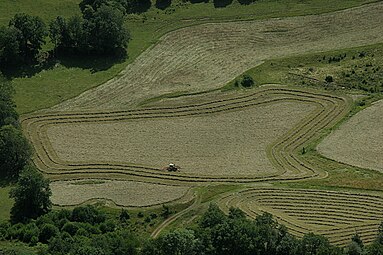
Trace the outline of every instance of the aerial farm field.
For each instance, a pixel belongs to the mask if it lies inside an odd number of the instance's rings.
[[[269,211],[297,237],[309,232],[325,235],[334,244],[345,245],[357,231],[365,243],[371,243],[383,218],[383,119],[382,104],[383,83],[380,77],[383,67],[381,60],[383,56],[383,1],[339,1],[331,6],[313,0],[310,8],[299,7],[297,3],[284,14],[268,13],[264,5],[266,1],[259,1],[245,8],[235,5],[208,13],[198,12],[204,3],[176,8],[173,16],[151,10],[147,13],[147,34],[139,34],[140,15],[128,17],[133,23],[132,53],[126,61],[90,75],[88,69],[71,71],[61,66],[43,72],[31,78],[19,77],[14,80],[22,128],[34,149],[33,162],[51,180],[52,200],[56,206],[71,206],[103,200],[111,207],[156,208],[163,204],[188,206],[157,226],[151,236],[158,236],[165,228],[194,222],[212,201],[227,213],[231,206],[239,207],[250,219]],[[45,101],[38,101],[44,92],[34,89],[41,79],[52,87],[55,83],[52,74],[59,72],[57,95]],[[245,88],[234,85],[245,73],[254,77],[255,87]],[[363,83],[365,87],[354,85],[370,72],[377,75]],[[173,172],[165,170],[169,163],[174,163],[180,168]],[[33,93],[20,92],[28,83]],[[161,27],[155,27],[153,17],[158,17]],[[257,11],[265,15],[251,15]],[[189,17],[181,22],[180,17]]]

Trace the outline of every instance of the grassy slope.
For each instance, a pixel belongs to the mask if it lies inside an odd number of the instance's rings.
[[[153,8],[143,15],[132,15],[128,17],[127,23],[133,38],[129,46],[129,58],[124,62],[112,65],[104,64],[102,60],[93,60],[87,63],[82,59],[64,61],[45,70],[37,73],[28,78],[26,73],[19,75],[13,81],[16,91],[15,99],[18,107],[18,112],[22,114],[49,107],[54,105],[102,83],[113,77],[128,64],[132,62],[141,52],[157,41],[160,36],[169,31],[182,27],[205,22],[244,19],[261,19],[274,17],[304,15],[318,13],[322,13],[351,7],[370,2],[373,0],[339,0],[335,1],[311,0],[303,2],[299,0],[275,1],[267,0],[259,1],[255,4],[247,6],[242,6],[235,1],[225,8],[214,8],[213,3],[203,4],[180,4],[181,1],[174,0],[172,7],[166,11],[163,11]],[[57,15],[69,16],[73,14],[78,14],[77,1],[73,0],[65,1],[39,0],[38,2],[29,0],[17,1],[0,1],[0,25],[5,24],[16,12],[24,12],[40,16],[47,22]],[[94,66],[98,69],[102,64],[101,71],[94,71]]]

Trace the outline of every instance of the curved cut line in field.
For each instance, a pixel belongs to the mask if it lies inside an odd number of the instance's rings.
[[[94,174],[111,174],[124,175],[155,179],[161,181],[208,182],[212,181],[227,182],[249,182],[271,180],[293,180],[325,176],[325,173],[315,169],[296,155],[303,145],[318,138],[318,132],[324,128],[329,128],[337,122],[349,111],[350,103],[346,98],[321,93],[282,87],[267,86],[256,91],[245,95],[192,105],[177,107],[168,107],[109,112],[65,113],[61,112],[55,113],[35,114],[24,117],[22,121],[23,127],[36,150],[35,163],[44,173],[63,177],[75,174],[87,176]],[[272,175],[260,176],[249,175],[245,176],[219,176],[187,174],[180,172],[170,173],[157,168],[131,164],[101,163],[69,163],[60,160],[52,149],[45,131],[46,126],[50,125],[70,123],[83,123],[114,122],[124,120],[131,120],[165,118],[169,119],[187,116],[198,116],[244,109],[250,107],[277,103],[282,102],[301,102],[313,104],[317,107],[313,112],[291,130],[284,135],[268,149],[268,156],[279,171]]]
[[[64,206],[73,206],[96,200],[108,201],[112,201],[114,205],[124,207],[146,207],[158,205],[165,203],[180,201],[184,198],[189,200],[193,197],[190,193],[187,199],[190,188],[183,186],[177,186],[165,185],[132,181],[114,180],[86,179],[79,181],[56,181],[51,183],[50,186],[52,190],[52,202],[57,205]]]
[[[343,192],[315,190],[302,190],[288,189],[266,188],[255,188],[241,191],[237,193],[226,196],[219,201],[219,205],[224,211],[228,211],[231,206],[240,208],[250,217],[254,218],[264,212],[272,213],[279,222],[287,227],[291,233],[299,237],[303,236],[306,233],[312,232],[326,236],[333,243],[339,245],[347,245],[352,236],[357,232],[365,243],[372,242],[376,236],[377,230],[383,218],[383,197],[374,195]]]
[[[383,117],[383,100],[380,100],[371,106],[358,113],[325,138],[317,147],[318,151],[323,155],[334,160],[354,166],[376,170],[383,173]]]
[[[78,110],[106,110],[128,109],[136,106],[147,99],[174,92],[184,91],[195,92],[218,88],[265,60],[312,52],[318,52],[359,46],[383,42],[383,34],[381,28],[383,21],[383,2],[378,2],[360,7],[327,14],[255,21],[206,24],[180,29],[163,36],[157,44],[147,50],[142,54],[117,77],[96,88],[85,92],[76,98],[67,101],[53,108],[55,110],[69,111]]]

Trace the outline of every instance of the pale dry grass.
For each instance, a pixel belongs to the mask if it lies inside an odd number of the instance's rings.
[[[260,176],[274,174],[278,171],[271,163],[267,156],[267,148],[280,137],[316,108],[312,104],[294,102],[285,102],[249,108],[245,110],[208,115],[185,117],[122,121],[110,123],[79,123],[50,125],[47,129],[47,134],[53,149],[59,159],[72,163],[118,162],[129,163],[159,168],[166,166],[170,161],[182,166],[181,173],[201,175],[214,175],[218,176],[227,175],[244,176],[249,175]]]
[[[358,113],[323,140],[317,147],[318,151],[323,155],[334,160],[348,164],[364,168],[367,168],[383,172],[383,117],[383,100],[381,100],[364,110]]]
[[[52,195],[51,199],[54,204],[65,206],[76,205],[81,204],[89,200],[96,199],[102,199],[111,200],[118,205],[123,206],[139,207],[155,205],[172,201],[180,198],[185,195],[189,188],[184,186],[174,186],[140,182],[130,181],[106,180],[101,181],[97,180],[89,180],[85,183],[84,180],[80,182],[76,181],[57,181],[50,184],[52,191]]]
[[[206,24],[177,30],[162,37],[159,43],[147,50],[142,54],[117,77],[98,87],[88,91],[73,99],[54,107],[55,110],[117,109],[134,106],[146,99],[163,94],[179,91],[186,91],[191,92],[211,89],[220,87],[250,68],[255,66],[266,59],[288,56],[308,52],[317,52],[383,42],[383,35],[381,27],[383,23],[383,2],[327,14],[244,22],[232,22],[213,24]]]
[[[269,188],[256,188],[242,191],[225,197],[219,201],[219,206],[226,211],[232,206],[240,208],[249,216],[253,218],[265,212],[271,213],[282,224],[288,228],[290,233],[300,237],[307,233],[312,232],[326,236],[332,243],[340,245],[347,245],[352,236],[357,232],[361,237],[364,242],[369,243],[375,239],[377,229],[383,218],[381,211],[383,208],[383,197],[372,194],[362,194],[347,192],[312,190],[300,190]]]

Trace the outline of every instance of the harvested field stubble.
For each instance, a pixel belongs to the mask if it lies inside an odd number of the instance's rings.
[[[315,169],[295,155],[303,145],[314,140],[318,137],[318,130],[332,126],[348,112],[350,102],[346,98],[319,93],[282,87],[266,86],[254,92],[251,91],[240,96],[234,96],[223,99],[196,104],[177,107],[164,107],[125,111],[76,113],[65,113],[61,112],[30,115],[23,118],[22,124],[35,147],[37,154],[35,158],[36,165],[46,173],[63,175],[102,173],[129,175],[166,180],[196,182],[218,181],[231,182],[244,182],[266,180],[286,180],[325,176],[325,173]],[[291,129],[277,139],[267,150],[267,156],[271,160],[277,171],[243,173],[239,168],[234,172],[228,172],[222,171],[218,173],[197,169],[186,167],[186,171],[171,173],[164,171],[157,165],[150,165],[151,162],[120,162],[95,162],[94,157],[89,154],[85,157],[92,157],[93,161],[87,162],[75,161],[85,159],[80,153],[87,153],[80,146],[73,154],[76,160],[68,162],[59,158],[66,154],[59,149],[59,144],[70,138],[66,136],[57,143],[51,142],[53,133],[59,134],[62,130],[52,127],[66,124],[75,126],[86,123],[88,128],[93,123],[106,123],[113,129],[112,123],[123,121],[140,122],[149,120],[161,122],[166,119],[170,123],[161,125],[170,125],[174,122],[184,126],[183,130],[193,134],[186,123],[181,124],[176,120],[186,118],[196,121],[200,125],[207,125],[206,116],[213,118],[225,118],[226,113],[234,119],[239,114],[238,110],[252,111],[251,108],[261,109],[260,106],[273,108],[272,104],[291,104],[291,102],[309,104],[313,105],[313,111]],[[229,132],[225,139],[237,139],[246,140],[246,133],[237,133],[229,128]],[[257,136],[252,126],[243,123],[244,127],[241,127],[241,132],[245,132],[246,127],[252,135]],[[190,152],[200,143],[207,142],[197,139],[191,142]],[[170,159],[161,154],[148,157],[160,162],[159,156],[164,156],[164,165]],[[130,143],[134,139],[126,135],[128,140],[121,140]],[[199,163],[206,159],[205,154],[200,156]],[[122,160],[125,154],[121,154],[116,159]],[[187,154],[180,154],[187,161]],[[129,145],[125,146],[123,142],[123,148],[131,149]],[[189,135],[178,134],[186,139]],[[105,134],[101,127],[98,132]],[[253,160],[249,155],[246,160]],[[233,125],[239,129],[240,124]],[[264,126],[272,128],[269,123]],[[146,132],[143,130],[135,129],[140,132]],[[244,119],[237,119],[239,123]],[[236,110],[235,114],[229,113]],[[51,126],[51,132],[47,132]],[[287,131],[283,127],[281,131]],[[116,137],[122,138],[116,133]],[[83,143],[91,143],[84,140]],[[103,157],[99,153],[97,157]],[[123,128],[120,124],[116,126]],[[142,152],[147,153],[143,148]]]
[[[381,24],[383,23],[383,1],[378,3],[327,14],[267,20],[263,21],[235,22],[201,25],[180,29],[163,36],[158,44],[147,50],[142,54],[117,77],[98,87],[88,91],[53,108],[56,110],[117,109],[125,109],[136,105],[146,99],[173,92],[186,91],[193,92],[218,88],[266,59],[288,56],[308,52],[316,52],[382,42]]]
[[[248,189],[232,195],[227,196],[220,200],[219,204],[221,208],[227,211],[231,206],[238,207],[251,217],[255,217],[264,212],[271,212],[279,222],[287,227],[291,233],[299,237],[303,236],[306,233],[312,232],[326,236],[333,243],[339,245],[347,245],[352,236],[357,232],[365,243],[370,243],[375,239],[378,227],[383,219],[382,213],[383,209],[383,197],[374,195],[332,191],[280,189],[272,188],[257,188],[255,189]]]
[[[64,206],[69,206],[78,205],[88,201],[96,199],[109,200],[113,201],[117,206],[132,207],[138,207],[151,206],[178,200],[187,194],[188,187],[164,185],[149,183],[130,181],[104,180],[101,182],[96,181],[92,184],[92,180],[87,183],[81,183],[74,181],[57,181],[50,184],[52,191],[52,203]]]
[[[383,117],[383,100],[381,100],[369,107],[358,113],[324,139],[317,147],[318,151],[323,155],[331,159],[347,164],[379,171],[383,173]]]
[[[261,176],[279,173],[267,158],[267,147],[315,109],[315,106],[304,103],[284,102],[237,111],[196,117],[164,118],[123,121],[108,123],[73,123],[47,126],[47,136],[55,152],[59,159],[68,162],[125,162],[159,168],[164,167],[169,162],[175,162],[182,167],[181,172],[187,174],[220,176],[225,175],[245,176],[250,175]]]

